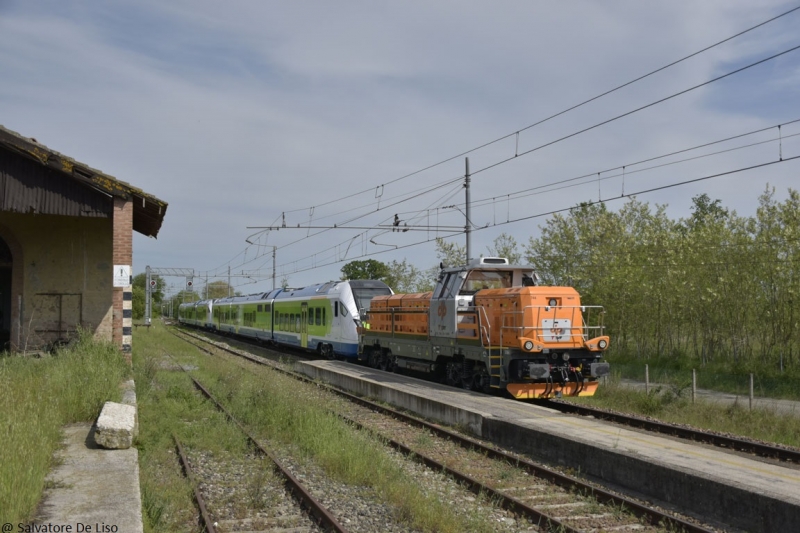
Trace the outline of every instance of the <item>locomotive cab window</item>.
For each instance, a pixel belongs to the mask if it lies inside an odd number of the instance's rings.
[[[474,270],[469,273],[459,294],[464,295],[468,295],[475,294],[477,291],[485,289],[495,289],[508,288],[512,287],[512,272],[484,271]]]
[[[342,304],[340,309],[341,311],[341,315],[344,317],[348,316],[348,312],[344,304]]]

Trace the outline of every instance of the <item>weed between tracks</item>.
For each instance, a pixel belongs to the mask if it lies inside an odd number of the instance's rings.
[[[171,364],[164,351],[199,368],[193,373],[220,401],[260,439],[282,444],[298,451],[300,461],[309,461],[323,468],[330,478],[350,485],[368,487],[381,499],[391,506],[397,519],[419,530],[450,532],[463,531],[489,532],[495,529],[486,517],[456,512],[458,507],[425,493],[392,458],[383,444],[355,429],[328,411],[329,401],[310,387],[266,369],[246,370],[225,360],[197,354],[196,349],[176,338],[158,326],[135,338],[137,356],[134,361],[137,372],[140,409],[140,443],[141,477],[143,494],[157,494],[162,506],[148,512],[149,530],[191,531],[194,514],[191,497],[173,454],[170,433],[174,429],[187,448],[244,453],[244,441],[213,407],[194,392],[189,378],[181,372],[170,372],[158,367]]]
[[[89,334],[81,333],[78,342],[71,347],[58,350],[55,355],[40,359],[18,356],[0,357],[0,433],[3,437],[0,446],[0,508],[2,521],[15,524],[31,519],[45,486],[45,476],[53,466],[53,454],[61,444],[61,429],[64,424],[94,421],[106,400],[119,401],[121,397],[120,384],[129,371],[118,349],[109,343],[94,341]]]

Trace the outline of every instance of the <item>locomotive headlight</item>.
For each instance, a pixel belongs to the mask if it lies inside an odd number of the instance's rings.
[[[607,346],[607,341],[604,339],[600,339],[602,340],[598,341],[598,347],[601,349],[605,349]]]
[[[569,361],[570,357],[569,353],[564,353],[562,356],[562,357],[565,362]]]
[[[531,351],[533,348],[533,342],[529,340],[524,343],[524,349],[527,351]]]
[[[557,305],[557,301],[555,298],[551,298],[549,301],[549,306],[554,307],[558,306]]]

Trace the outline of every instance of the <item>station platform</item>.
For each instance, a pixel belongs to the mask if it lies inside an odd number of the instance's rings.
[[[38,510],[35,522],[39,527],[36,531],[67,531],[89,533],[105,532],[128,533],[142,533],[143,529],[137,449],[108,450],[100,447],[94,442],[94,425],[86,423],[69,425],[64,428],[64,447],[57,453],[58,464],[47,476],[47,488]],[[40,529],[48,524],[51,529]]]
[[[295,364],[298,371],[351,392],[383,401],[445,424],[465,426],[476,436],[550,463],[567,466],[587,475],[621,487],[643,497],[679,507],[739,530],[765,532],[794,531],[800,523],[800,468],[754,459],[739,453],[617,426],[605,422],[563,414],[543,406],[466,391],[410,377],[337,361],[303,361]]]

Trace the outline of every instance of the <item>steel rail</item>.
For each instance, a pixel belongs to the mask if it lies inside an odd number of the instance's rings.
[[[262,446],[243,424],[236,419],[212,394],[181,365],[176,362],[192,381],[195,387],[205,396],[232,422],[239,428],[256,450],[271,460],[274,464],[278,472],[284,479],[284,484],[286,488],[302,505],[306,507],[323,529],[333,531],[337,533],[349,533],[323,505],[315,499],[296,477],[268,450]]]
[[[772,459],[800,464],[800,451],[793,450],[762,443],[754,442],[735,437],[720,435],[697,429],[684,427],[625,414],[616,413],[557,400],[551,400],[546,403],[548,407],[567,413],[593,417],[637,428],[713,445]]]
[[[593,417],[649,431],[668,435],[680,438],[763,457],[791,463],[800,464],[800,451],[752,441],[736,437],[717,434],[698,429],[684,427],[664,422],[651,420],[631,415],[627,415],[579,405],[560,400],[551,399],[546,401],[546,406],[566,413]],[[200,350],[204,349],[195,344]]]
[[[265,366],[298,380],[326,389],[351,401],[380,413],[388,415],[413,425],[425,428],[441,437],[447,438],[468,449],[473,448],[493,459],[506,461],[522,468],[531,474],[538,476],[563,488],[579,490],[588,496],[592,496],[600,503],[612,504],[626,508],[635,515],[645,519],[652,525],[664,524],[687,533],[710,533],[710,530],[677,517],[665,513],[630,499],[584,482],[576,478],[547,469],[534,463],[486,445],[481,442],[410,415],[376,403],[329,385],[315,381],[307,376],[280,368],[270,361],[248,354],[243,354],[231,349],[214,345],[216,348],[260,365]],[[199,340],[209,341],[188,333],[183,332]]]
[[[190,464],[176,435],[173,432],[172,436],[178,452],[178,456],[185,475],[193,487],[194,497],[199,509],[201,525],[206,533],[216,533],[216,530],[207,510],[204,500],[195,481],[194,475]]]
[[[442,471],[464,485],[477,495],[487,495],[494,500],[500,502],[501,507],[516,514],[522,515],[536,522],[537,527],[544,527],[546,531],[554,531],[566,533],[578,533],[582,531],[571,527],[559,520],[493,488],[486,485],[469,476],[451,468],[438,461],[410,448],[405,445],[378,432],[344,415],[336,414],[342,419],[360,430],[368,432],[377,437],[386,441],[390,446],[404,455],[425,465],[434,470]]]

